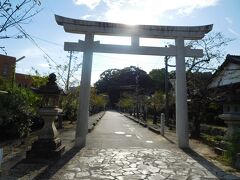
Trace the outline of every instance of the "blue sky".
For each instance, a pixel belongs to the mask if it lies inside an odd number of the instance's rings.
[[[222,32],[227,37],[236,39],[225,49],[228,54],[240,54],[240,23],[239,18],[240,0],[147,0],[62,0],[54,1],[42,1],[42,11],[34,17],[30,23],[22,26],[35,40],[40,47],[55,61],[60,64],[66,63],[68,52],[64,52],[63,45],[65,41],[74,42],[84,38],[82,35],[65,33],[62,27],[57,25],[54,18],[54,14],[60,15],[73,18],[102,21],[117,22],[133,24],[177,25],[188,26],[199,25],[214,24],[213,31]],[[100,73],[109,68],[123,68],[131,65],[138,66],[148,72],[152,69],[163,68],[163,57],[142,56],[111,54],[94,54],[92,76],[92,84],[98,80]],[[33,67],[43,74],[50,73],[51,71],[48,66],[45,58],[43,52],[27,39],[8,39],[1,42],[6,48],[8,55],[17,57],[26,56],[26,58],[17,63],[17,72],[23,73],[27,73],[31,72],[31,67]],[[127,44],[130,42],[130,38],[99,37],[95,37],[96,40],[101,40],[101,42]],[[140,43],[154,46],[165,43],[164,40],[142,40]],[[82,53],[75,54],[80,62],[82,60]],[[80,80],[80,71],[74,77]],[[8,30],[13,33],[14,29]]]

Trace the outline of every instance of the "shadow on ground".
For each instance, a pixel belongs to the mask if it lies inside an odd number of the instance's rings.
[[[74,157],[80,150],[80,148],[74,147],[73,147],[69,150],[68,150],[58,162],[55,163],[57,164],[51,164],[42,172],[35,177],[34,180],[43,179],[43,178],[48,179],[49,179],[60,169]]]
[[[9,174],[4,178],[13,179],[23,179],[21,178],[27,179],[27,178],[36,180],[43,179],[49,179],[60,169],[74,157],[80,150],[79,148],[73,147],[72,148],[65,152],[61,159],[57,161],[43,160],[38,160],[30,161],[25,159],[19,162],[14,166],[10,169]]]
[[[209,171],[218,178],[221,179],[230,179],[234,180],[234,179],[238,180],[239,178],[240,177],[230,174],[229,174],[225,172],[214,164],[206,159],[202,156],[193,150],[191,149],[183,149],[184,152],[188,155],[195,160]]]
[[[161,136],[163,137],[172,144],[176,144],[176,143],[166,136]]]

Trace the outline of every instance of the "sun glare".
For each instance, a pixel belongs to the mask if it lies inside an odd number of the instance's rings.
[[[121,23],[133,26],[134,25],[145,24],[149,24],[150,21],[150,23],[154,20],[151,18],[142,11],[132,9],[128,9],[128,10],[121,11],[113,12],[115,11],[110,11],[108,15],[106,16],[108,16],[110,21],[113,22]]]

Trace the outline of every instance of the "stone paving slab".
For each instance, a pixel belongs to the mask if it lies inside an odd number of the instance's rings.
[[[150,180],[173,179],[179,180],[190,179],[219,179],[201,165],[195,160],[190,157],[184,153],[180,151],[175,151],[164,149],[143,149],[139,148],[135,149],[90,149],[84,148],[81,152],[76,154],[74,159],[71,160],[60,169],[51,179],[112,179],[125,180],[146,179]]]
[[[16,180],[14,179],[27,180],[31,179],[40,180],[45,180],[49,179],[56,180],[72,180],[76,179],[87,180],[99,180],[103,179],[126,180],[138,180],[142,179],[151,180],[159,180],[163,179],[176,180],[216,180],[214,179],[238,180],[239,177],[228,174],[222,171],[215,171],[206,163],[199,164],[199,161],[190,156],[183,151],[176,149],[153,149],[141,148],[119,149],[110,149],[84,148],[80,151],[75,149],[74,152],[69,158],[64,158],[60,161],[47,166],[43,163],[22,163],[18,165],[12,170],[11,175],[3,178],[5,180]]]

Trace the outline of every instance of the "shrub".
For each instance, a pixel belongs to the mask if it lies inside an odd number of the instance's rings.
[[[240,131],[236,133],[229,139],[229,140],[227,144],[227,149],[224,155],[224,159],[229,163],[232,165],[235,163],[236,159],[236,154],[239,153],[240,149]]]
[[[71,122],[76,120],[77,118],[77,111],[79,104],[79,92],[80,88],[78,87],[76,88],[74,88],[70,89],[66,96],[65,95],[62,99],[61,105],[64,113],[64,120],[70,120]]]
[[[12,88],[7,88],[8,94],[0,94],[0,138],[2,139],[6,139],[26,136],[29,133],[31,124],[31,118],[35,116],[36,115],[37,105],[40,99],[36,96],[38,95],[33,94],[30,90],[16,87]]]
[[[224,139],[224,137],[222,136],[211,135],[205,134],[201,134],[201,137],[204,142],[211,146],[218,146],[220,143],[221,145],[221,143]]]

